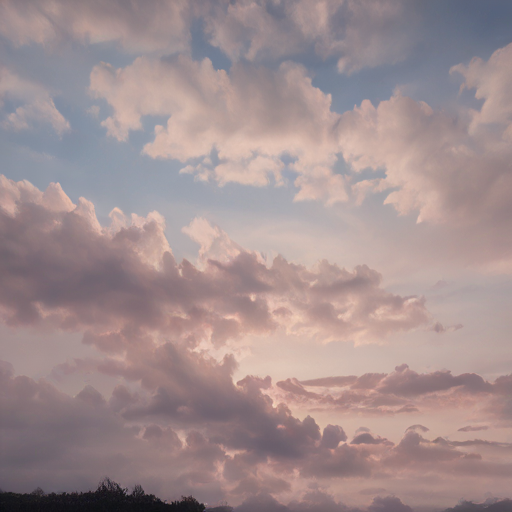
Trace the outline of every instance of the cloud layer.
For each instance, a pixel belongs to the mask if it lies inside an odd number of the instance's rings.
[[[463,498],[451,512],[508,510],[512,473],[512,379],[508,346],[511,319],[507,309],[512,263],[512,44],[508,38],[512,10],[502,2],[490,3],[481,13],[475,2],[439,4],[386,0],[2,0],[0,6],[0,162],[0,294],[0,424],[2,489],[29,492],[40,485],[46,492],[89,490],[105,475],[128,486],[139,484],[167,501],[191,494],[220,512],[437,512]],[[124,205],[104,215],[108,203]],[[79,195],[79,185],[98,205]]]
[[[67,39],[76,40],[86,44],[112,42],[131,53],[164,53],[187,52],[190,48],[194,23],[202,22],[205,37],[211,45],[217,47],[232,60],[277,60],[294,56],[305,51],[312,51],[324,59],[331,57],[338,59],[339,72],[351,73],[367,66],[373,67],[402,60],[408,53],[411,44],[415,39],[413,30],[414,14],[403,1],[380,0],[376,1],[328,0],[317,2],[312,10],[310,3],[304,0],[296,1],[240,0],[233,2],[222,0],[205,2],[160,0],[125,2],[110,0],[106,2],[66,2],[62,0],[42,0],[36,3],[28,0],[17,2],[9,0],[1,5],[0,33],[17,45],[36,43],[46,45],[61,43]]]
[[[76,374],[101,376],[117,383],[110,396],[105,396],[89,384],[72,398],[47,381],[16,375],[8,363],[2,364],[2,410],[8,411],[2,424],[8,444],[2,468],[8,486],[58,485],[89,486],[97,477],[98,459],[115,479],[143,479],[158,493],[167,481],[158,476],[172,462],[170,494],[189,490],[219,500],[228,497],[248,509],[261,500],[276,504],[273,495],[296,496],[311,482],[366,481],[412,478],[419,473],[507,479],[512,475],[509,443],[478,440],[426,439],[427,427],[413,424],[398,443],[363,428],[350,437],[339,424],[321,425],[310,415],[300,418],[289,406],[369,414],[411,414],[422,408],[457,407],[467,410],[479,405],[485,419],[505,426],[510,420],[509,406],[510,376],[503,376],[491,383],[474,374],[453,375],[446,371],[420,375],[403,364],[390,374],[333,377],[303,382],[291,379],[273,385],[270,377],[247,376],[235,383],[236,360],[231,353],[216,359],[209,354],[227,343],[243,342],[243,336],[273,332],[306,333],[312,338],[369,341],[393,332],[427,326],[431,321],[422,299],[395,296],[380,288],[380,274],[362,265],[351,272],[323,260],[312,270],[278,256],[268,265],[260,255],[237,246],[222,230],[199,218],[184,230],[201,245],[199,264],[175,261],[165,235],[165,220],[157,213],[129,218],[117,209],[112,210],[110,227],[100,226],[91,203],[81,197],[76,206],[57,183],[42,192],[26,181],[16,183],[3,177],[0,183],[1,291],[2,320],[13,327],[32,326],[85,332],[82,341],[99,349],[95,358],[79,358],[56,365],[50,377],[56,383]],[[319,493],[289,505],[292,510],[314,510],[324,500],[334,510],[342,505]],[[371,507],[385,507],[387,498],[376,499]],[[62,473],[72,459],[76,470]]]
[[[206,340],[217,346],[249,334],[267,334],[280,329],[292,333],[302,333],[324,341],[332,339],[365,342],[378,340],[393,332],[429,326],[431,320],[423,298],[395,296],[381,288],[381,275],[363,264],[350,271],[323,260],[313,269],[289,262],[280,255],[268,265],[255,253],[239,249],[224,261],[208,258],[202,270],[186,260],[179,264],[175,261],[164,233],[165,221],[156,211],[143,218],[134,215],[130,220],[117,208],[110,214],[111,226],[103,228],[98,223],[92,203],[82,198],[76,207],[58,185],[53,184],[43,193],[27,182],[16,183],[2,177],[0,192],[2,196],[1,224],[3,285],[0,300],[4,321],[11,325],[50,325],[66,329],[88,329],[88,342],[113,349],[123,338],[125,332],[152,331],[195,345]],[[197,239],[203,236],[205,221],[193,224],[187,231]],[[223,231],[209,227],[222,239],[229,240]]]
[[[422,412],[427,413],[456,409],[467,410],[472,409],[476,415],[493,421],[504,426],[509,424],[511,416],[507,413],[508,395],[511,384],[510,376],[500,376],[492,383],[473,373],[454,375],[448,370],[420,374],[409,368],[407,364],[401,364],[391,373],[369,373],[358,376],[348,376],[326,377],[303,381],[293,379],[277,382],[277,387],[281,390],[277,395],[289,403],[295,402],[311,409],[337,410],[341,412],[384,416]],[[460,427],[459,432],[471,432],[487,430],[490,426],[479,425]],[[423,432],[429,431],[420,425],[415,425]]]
[[[235,63],[229,72],[214,69],[211,60],[196,61],[184,56],[165,59],[139,58],[127,67],[116,70],[106,63],[95,67],[91,75],[91,91],[96,97],[106,99],[114,113],[103,122],[109,135],[126,141],[130,131],[142,129],[142,119],[147,116],[168,116],[167,125],[156,125],[154,140],[146,144],[142,151],[153,158],[175,159],[187,164],[182,170],[202,180],[213,179],[221,185],[232,182],[256,186],[285,183],[283,170],[295,172],[296,200],[319,200],[329,205],[339,202],[361,203],[369,194],[387,192],[384,204],[391,204],[400,215],[415,214],[418,221],[444,225],[451,229],[477,231],[487,249],[483,251],[473,248],[475,260],[506,260],[510,247],[504,234],[510,229],[511,154],[510,145],[511,122],[510,105],[512,45],[495,51],[487,62],[477,59],[453,67],[451,72],[464,78],[463,87],[475,90],[475,98],[484,101],[479,110],[456,104],[451,114],[397,93],[375,106],[367,99],[350,111],[340,114],[331,110],[331,96],[314,87],[305,67],[284,61],[277,70],[270,70],[253,63]],[[342,174],[334,170],[344,162],[348,169]],[[385,172],[385,177],[369,174],[368,170]]]

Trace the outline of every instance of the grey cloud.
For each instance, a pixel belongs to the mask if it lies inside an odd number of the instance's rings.
[[[156,331],[195,344],[206,339],[216,346],[250,333],[265,334],[284,326],[290,333],[308,334],[319,339],[375,339],[397,331],[414,329],[431,322],[422,298],[402,297],[388,293],[380,287],[380,274],[364,265],[358,266],[351,272],[322,260],[314,270],[290,263],[278,255],[268,267],[253,253],[241,251],[226,262],[208,260],[203,270],[184,259],[179,265],[175,260],[164,234],[165,221],[158,213],[152,212],[144,219],[136,217],[131,223],[118,209],[111,213],[112,226],[102,229],[96,218],[93,205],[82,198],[76,208],[59,187],[57,194],[62,204],[57,210],[49,207],[46,195],[28,183],[15,183],[2,177],[3,198],[0,213],[0,239],[2,243],[0,273],[3,277],[0,304],[4,321],[13,326],[45,324],[72,330],[86,329],[84,341],[106,351],[122,351],[127,345],[151,343],[144,331]],[[274,313],[281,306],[292,312],[288,317]]]
[[[261,477],[249,477],[241,479],[236,487],[231,492],[235,495],[254,495],[260,493],[277,494],[291,490],[291,484],[286,480],[282,478],[270,477]]]
[[[270,495],[263,493],[248,499],[241,505],[235,508],[235,512],[262,512],[260,511],[282,512],[362,512],[362,509],[350,508],[341,502],[337,502],[332,496],[324,492],[317,490],[305,492],[301,499],[290,502],[287,506],[280,503]],[[400,499],[394,496],[388,496],[384,497],[376,497],[370,505],[365,510],[368,512],[412,512],[412,508],[402,503]],[[496,512],[501,512],[501,510],[496,510]]]
[[[119,384],[108,401],[89,385],[72,398],[58,391],[48,383],[14,375],[12,367],[6,363],[0,364],[0,405],[4,414],[0,423],[3,439],[7,439],[1,470],[3,475],[10,472],[6,482],[24,482],[33,489],[37,479],[51,490],[57,481],[75,488],[95,480],[98,462],[118,475],[152,480],[166,468],[174,490],[189,490],[211,496],[223,496],[226,492],[243,497],[260,493],[260,497],[246,500],[244,507],[255,505],[264,493],[280,493],[290,491],[290,482],[286,475],[298,472],[302,478],[334,479],[343,478],[367,478],[373,475],[430,470],[478,477],[485,474],[507,477],[512,471],[507,464],[486,460],[482,455],[459,450],[468,448],[502,450],[508,444],[476,440],[465,442],[448,441],[439,437],[432,442],[410,429],[397,446],[378,436],[360,431],[355,438],[356,444],[346,444],[346,434],[340,426],[328,425],[321,436],[319,427],[311,416],[299,421],[283,404],[277,406],[263,393],[271,384],[269,379],[246,377],[236,387],[232,380],[233,365],[229,359],[222,365],[184,348],[163,345],[151,356],[128,358],[123,365],[106,360],[98,364],[98,370],[141,382],[142,388],[138,394]],[[289,503],[288,510],[300,512],[323,510],[344,510],[344,506],[327,496],[311,491],[301,501]],[[75,473],[64,476],[60,470],[70,460],[81,462]],[[282,505],[267,496],[263,501],[270,507]],[[137,473],[130,475],[137,460]]]
[[[387,463],[393,465],[400,465],[404,467],[408,465],[417,465],[440,464],[463,457],[462,453],[455,450],[447,444],[441,444],[429,441],[416,432],[412,431],[408,431],[394,449],[387,460]]]
[[[500,442],[492,441],[488,441],[480,439],[476,439],[464,441],[449,441],[442,438],[437,438],[432,442],[441,444],[447,446],[457,447],[472,446],[478,446],[483,447],[496,448],[501,450],[506,449],[512,449],[512,443]]]
[[[386,489],[384,488],[375,487],[371,488],[367,488],[360,491],[359,494],[364,495],[369,495],[382,494],[386,492]]]
[[[462,427],[457,430],[460,432],[471,432],[487,430],[489,429],[489,426],[473,426],[469,425],[469,426]]]
[[[320,445],[322,447],[330,449],[334,449],[338,447],[339,443],[347,440],[347,436],[344,431],[340,426],[336,425],[332,425],[328,424],[324,429]]]
[[[343,444],[332,450],[327,450],[310,457],[305,463],[301,473],[305,476],[309,477],[313,476],[327,478],[338,478],[343,477],[347,478],[360,477],[369,477],[375,464],[370,458],[370,453],[350,445]]]
[[[337,377],[327,377],[315,379],[300,381],[300,383],[306,386],[333,387],[345,387],[353,383],[357,380],[357,376],[339,376]]]
[[[253,496],[249,498],[243,503],[237,507],[236,507],[234,512],[259,512],[263,510],[270,512],[288,512],[288,508],[284,505],[281,504],[274,498],[269,494],[258,494],[260,495]]]
[[[352,512],[353,509],[349,509],[345,504],[338,502],[330,495],[319,490],[312,490],[304,494],[300,501],[294,501],[288,504],[289,510],[295,512]]]
[[[288,379],[285,381],[280,381],[276,383],[276,387],[277,386],[285,391],[297,396],[303,396],[306,398],[311,398],[315,399],[317,398],[321,398],[321,395],[315,393],[309,392],[300,384],[300,382],[295,379]]]
[[[512,511],[512,500],[508,499],[490,499],[482,503],[476,503],[468,501],[462,500],[459,504],[452,508],[447,509],[443,512],[482,512],[486,511],[491,512],[508,512]]]
[[[386,378],[386,374],[378,373],[367,373],[357,378],[357,379],[351,386],[352,389],[371,389],[377,387],[378,383],[380,383],[385,376]]]
[[[388,496],[386,497],[376,497],[368,508],[368,512],[412,512],[412,508],[402,503],[398,497],[392,496]]]
[[[367,432],[365,432],[355,436],[352,440],[351,444],[392,444],[392,443],[386,439],[379,436],[375,437],[371,434]]]
[[[106,404],[106,402],[102,395],[93,387],[87,384],[76,396],[75,398],[91,406],[95,407],[102,406]]]
[[[411,430],[414,431],[419,431],[425,433],[429,431],[429,428],[419,424],[416,424],[411,426],[406,429],[406,432]]]
[[[0,367],[0,406],[3,412],[0,424],[2,443],[2,456],[0,464],[3,485],[10,489],[27,492],[40,483],[48,492],[63,490],[86,490],[94,486],[106,471],[130,485],[140,482],[149,492],[156,492],[167,499],[178,498],[186,488],[187,479],[192,476],[194,493],[211,492],[220,485],[217,476],[218,468],[226,458],[223,448],[193,429],[188,430],[184,444],[170,426],[156,424],[130,423],[114,412],[107,401],[94,388],[87,386],[74,398],[59,391],[50,384],[42,380],[38,382],[23,376],[14,376],[11,367],[3,363]]]
[[[395,372],[385,377],[380,383],[378,388],[381,392],[388,393],[393,393],[402,396],[412,396],[441,391],[461,386],[469,393],[477,393],[481,392],[488,393],[492,391],[492,386],[481,377],[475,374],[462,374],[454,377],[449,371],[434,372],[429,374],[419,374],[409,369],[406,364],[396,368]]]
[[[121,376],[130,381],[140,381],[143,387],[149,394],[149,398],[139,399],[122,388],[117,387],[112,402],[125,418],[134,421],[146,421],[151,418],[171,421],[184,427],[208,424],[210,439],[229,448],[253,451],[263,457],[270,456],[279,459],[300,459],[313,450],[321,437],[319,427],[309,415],[302,421],[295,418],[284,404],[274,407],[271,399],[260,391],[270,386],[270,380],[247,377],[235,385],[232,379],[235,364],[232,357],[226,357],[221,364],[211,359],[178,346],[167,343],[150,353],[145,346],[144,353],[128,354],[125,363],[113,360],[106,360],[98,364],[97,371],[113,376]],[[341,440],[344,435],[341,429],[333,433]]]
[[[457,407],[468,403],[481,404],[494,416],[506,421],[510,418],[507,399],[510,381],[510,376],[499,376],[494,383],[487,381],[477,374],[466,374],[454,375],[448,370],[420,374],[410,369],[405,363],[396,367],[394,372],[387,374],[368,373],[361,376],[343,376],[309,380],[300,382],[294,379],[289,379],[285,382],[278,383],[278,387],[286,391],[288,400],[303,404],[310,403],[311,407],[330,408],[362,412],[369,414],[404,414],[417,412],[423,409],[446,407]],[[408,430],[429,431],[423,425],[412,425]],[[310,392],[309,387],[314,388],[323,387],[322,392]]]

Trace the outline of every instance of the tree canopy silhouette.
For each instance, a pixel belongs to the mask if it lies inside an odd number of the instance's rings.
[[[39,487],[29,494],[23,494],[8,492],[0,492],[0,510],[7,512],[124,512],[203,512],[206,506],[199,502],[192,496],[182,496],[181,500],[177,500],[167,504],[152,494],[146,494],[141,485],[135,485],[131,493],[116,482],[107,477],[99,483],[96,491],[64,493],[53,493],[47,494]]]

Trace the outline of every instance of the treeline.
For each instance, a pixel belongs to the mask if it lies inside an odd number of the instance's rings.
[[[0,511],[5,512],[150,512],[201,512],[205,511],[205,505],[199,502],[192,496],[184,497],[180,500],[169,503],[164,502],[152,494],[146,494],[141,485],[136,485],[131,493],[109,478],[105,478],[100,483],[96,491],[64,493],[55,493],[45,494],[43,490],[39,488],[29,494],[21,494],[9,492],[0,492]]]

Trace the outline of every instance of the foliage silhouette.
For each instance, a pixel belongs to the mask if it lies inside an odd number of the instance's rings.
[[[130,494],[126,488],[106,477],[99,484],[97,490],[83,493],[53,493],[47,494],[39,487],[29,494],[22,494],[7,492],[0,493],[0,509],[4,512],[149,512],[203,512],[206,506],[191,496],[185,497],[171,503],[166,503],[151,494],[146,494],[142,486],[136,485]]]

